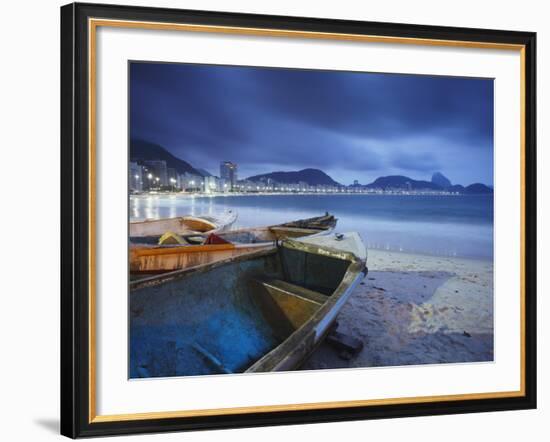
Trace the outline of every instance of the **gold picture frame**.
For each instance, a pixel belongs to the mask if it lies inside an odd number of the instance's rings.
[[[535,76],[535,34],[529,33],[354,22],[220,13],[97,5],[72,4],[62,7],[62,119],[63,191],[62,272],[62,434],[72,437],[209,427],[216,428],[286,423],[323,421],[397,416],[527,408],[535,406],[535,245]],[[488,49],[518,52],[521,60],[520,165],[521,220],[520,305],[520,389],[516,391],[298,404],[107,415],[98,414],[96,404],[96,194],[96,89],[97,31],[99,27],[126,28],[186,32],[314,39]]]

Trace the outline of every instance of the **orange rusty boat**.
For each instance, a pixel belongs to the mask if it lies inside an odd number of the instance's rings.
[[[269,248],[275,247],[278,241],[290,238],[313,237],[329,234],[336,225],[337,219],[332,215],[327,214],[323,216],[300,220],[273,226],[241,229],[218,233],[177,235],[172,235],[170,231],[164,234],[161,240],[177,238],[176,243],[158,245],[159,237],[137,238],[131,238],[130,245],[130,272],[134,277],[143,274],[150,274],[161,273],[203,265]],[[154,239],[158,244],[150,244]]]

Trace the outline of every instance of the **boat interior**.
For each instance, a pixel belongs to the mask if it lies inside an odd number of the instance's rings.
[[[187,228],[190,230],[201,232],[207,232],[214,229],[218,227],[213,219],[209,219],[205,216],[200,218],[192,217],[183,217],[183,220]]]
[[[311,248],[289,247],[286,242],[276,248],[193,269],[174,272],[130,283],[130,347],[129,378],[225,374],[252,371],[267,371],[269,364],[257,364],[289,343],[289,337],[302,328],[300,332],[319,320],[317,313],[336,293],[354,259],[352,254],[349,259],[311,252]]]
[[[200,215],[202,217],[184,217],[136,222],[131,223],[129,241],[131,245],[160,245],[164,246],[177,245],[198,245],[209,244],[210,231],[216,227],[215,218]],[[323,216],[299,220],[275,226],[239,229],[222,232],[216,232],[217,240],[234,244],[253,244],[265,242],[273,242],[284,239],[301,237],[330,232],[336,226],[337,220],[334,216],[327,214]]]
[[[246,229],[228,231],[214,234],[219,238],[229,243],[236,244],[252,244],[270,242],[290,238],[297,238],[316,234],[326,229],[319,229],[292,227],[276,226],[271,227]],[[178,240],[170,243],[172,244],[185,245],[200,245],[208,243],[210,234],[197,232],[182,235],[178,235]],[[162,240],[162,236],[155,235],[153,236],[130,237],[130,243],[137,245],[169,245],[169,243]],[[172,237],[175,235],[171,232],[167,232]]]
[[[160,234],[170,231],[177,233],[201,233],[210,231],[219,227],[214,220],[205,216],[199,217],[186,216],[180,217],[162,219],[131,222],[129,227],[130,237],[140,241],[145,238],[156,238],[158,240]]]
[[[219,237],[228,242],[236,244],[252,244],[266,242],[273,242],[279,240],[290,238],[297,238],[314,234],[319,233],[319,229],[304,228],[275,226],[270,227],[229,231],[216,234]],[[185,240],[190,244],[203,244],[208,240],[208,235],[186,235]]]

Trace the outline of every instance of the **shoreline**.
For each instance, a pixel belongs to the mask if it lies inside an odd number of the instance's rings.
[[[228,193],[207,195],[197,194],[169,194],[135,195],[130,198],[130,214],[139,219],[178,216],[184,214],[192,214],[198,216],[202,213],[209,214],[228,209],[237,210],[239,217],[235,224],[240,228],[270,225],[321,214],[328,210],[340,219],[335,231],[356,231],[360,233],[370,253],[376,250],[447,258],[470,259],[486,262],[494,259],[494,245],[491,240],[493,234],[491,220],[473,211],[475,216],[463,215],[463,209],[476,208],[484,203],[485,199],[468,196],[461,198],[433,197],[429,196],[369,195],[348,196],[353,194],[292,194],[280,193],[275,195],[265,194]],[[414,210],[428,210],[434,206],[438,217],[433,220],[427,216],[420,215]],[[361,196],[375,196],[372,198],[361,198]],[[341,195],[333,198],[329,195]]]
[[[473,262],[481,264],[485,264],[487,263],[492,265],[494,261],[494,257],[459,256],[444,255],[438,254],[433,254],[425,252],[391,250],[367,247],[367,266],[370,270],[369,264],[369,260],[371,253],[376,254],[380,253],[387,254],[407,255],[411,258],[417,257],[431,259],[447,259],[455,261],[460,261]]]
[[[446,193],[437,193],[391,192],[338,192],[328,191],[326,192],[236,192],[226,193],[222,192],[216,193],[195,193],[173,192],[144,193],[134,194],[130,194],[129,197],[157,197],[161,196],[189,198],[207,198],[224,197],[247,196],[285,196],[289,195],[300,196],[336,196],[340,195],[345,196],[353,195],[360,196],[438,196],[446,197],[477,196],[483,196],[488,194],[468,194]]]
[[[390,252],[370,249],[367,264],[370,272],[356,289],[337,317],[339,332],[360,340],[365,346],[357,356],[350,358],[329,345],[325,340],[302,366],[302,370],[341,368],[395,366],[442,363],[484,362],[493,360],[494,301],[493,296],[493,262],[463,258],[437,257],[399,252]]]
[[[393,253],[401,255],[419,256],[419,257],[448,259],[459,260],[474,261],[482,263],[491,263],[494,261],[494,257],[468,256],[459,256],[445,255],[433,253],[417,251],[412,251],[392,250],[376,248],[370,247],[365,244],[368,259],[371,255],[371,253]],[[130,221],[131,222],[144,220],[146,218],[131,218]],[[260,228],[264,226],[250,226],[250,228]]]

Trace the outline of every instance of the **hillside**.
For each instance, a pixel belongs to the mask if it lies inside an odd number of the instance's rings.
[[[203,176],[200,172],[187,162],[176,157],[163,147],[154,143],[142,140],[132,139],[130,143],[130,161],[159,160],[166,161],[167,167],[175,169],[179,174],[188,173]]]
[[[448,188],[452,185],[451,181],[440,172],[435,172],[432,176],[431,182],[443,188]]]
[[[493,189],[483,184],[479,183],[475,183],[470,185],[465,188],[463,193],[468,194],[474,195],[485,194],[491,194],[493,193]]]
[[[441,190],[442,187],[429,181],[415,180],[406,176],[396,175],[390,176],[380,177],[370,184],[366,185],[367,188],[387,189],[422,190]]]
[[[458,184],[447,186],[448,180],[441,174],[434,174],[435,180],[446,185],[441,185],[436,183],[432,177],[432,181],[415,180],[409,177],[399,175],[380,177],[370,184],[366,185],[367,188],[378,189],[421,190],[445,190],[451,192],[457,192],[461,194],[473,195],[486,194],[493,194],[493,189],[481,183],[475,183],[465,187]]]
[[[255,182],[265,182],[269,179],[282,184],[290,184],[304,182],[310,185],[332,185],[336,186],[341,185],[323,171],[316,169],[309,168],[298,171],[283,172],[281,171],[257,175],[249,177],[248,180]]]

